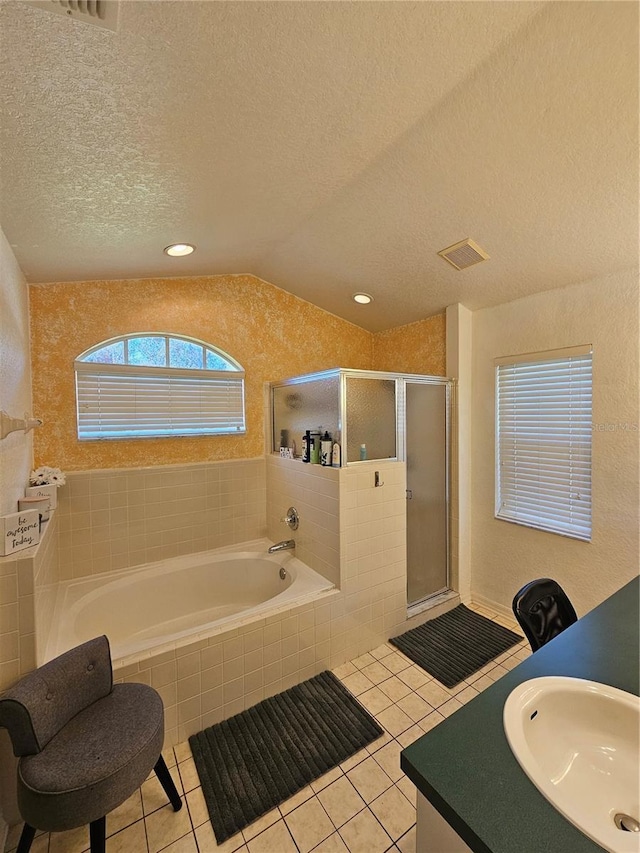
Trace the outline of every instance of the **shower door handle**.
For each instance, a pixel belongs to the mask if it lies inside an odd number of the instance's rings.
[[[406,499],[408,500],[412,500],[413,496],[413,493],[411,489],[406,489]]]

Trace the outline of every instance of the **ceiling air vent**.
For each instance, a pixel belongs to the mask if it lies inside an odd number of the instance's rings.
[[[118,10],[119,4],[118,0],[30,0],[30,4],[41,9],[63,15],[66,17],[116,31],[118,24]]]
[[[458,270],[464,269],[488,259],[489,255],[472,240],[468,238],[438,252],[438,254]]]

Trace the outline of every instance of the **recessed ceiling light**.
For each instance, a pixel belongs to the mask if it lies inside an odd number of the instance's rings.
[[[372,302],[374,298],[370,295],[365,293],[355,293],[352,298],[356,302],[360,304],[367,304]]]
[[[195,251],[195,246],[191,244],[180,243],[168,245],[164,250],[167,255],[174,257],[180,257],[189,255]]]

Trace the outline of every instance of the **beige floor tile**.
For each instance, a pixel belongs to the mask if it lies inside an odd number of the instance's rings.
[[[416,821],[416,809],[395,785],[385,792],[370,804],[371,809],[383,826],[386,831],[394,841],[398,839],[407,832]]]
[[[416,809],[417,791],[415,786],[408,777],[403,774],[402,778],[395,784],[398,788]]]
[[[162,755],[164,759],[166,764],[169,769],[177,765],[177,761],[175,752],[173,747],[167,747],[162,751]]]
[[[321,844],[314,848],[313,853],[349,853],[348,849],[338,832],[335,832],[321,843]]]
[[[154,775],[144,782],[141,788],[143,810],[146,815],[166,806],[169,800],[157,777]],[[180,776],[176,768],[174,768],[170,771],[179,794],[182,796],[183,792],[183,788]],[[109,817],[106,824],[109,828]]]
[[[392,737],[395,737],[412,726],[414,722],[403,710],[396,705],[393,705],[376,715],[377,722],[386,729]]]
[[[50,853],[81,853],[89,848],[89,826],[85,826],[64,832],[51,833],[49,848]]]
[[[382,691],[386,695],[394,702],[395,702],[412,692],[411,688],[394,675],[378,685],[378,689]]]
[[[444,716],[437,711],[433,711],[433,712],[419,722],[419,726],[425,733],[429,731],[444,720]]]
[[[188,809],[183,807],[178,813],[169,805],[145,817],[148,843],[150,853],[156,853],[192,830]]]
[[[392,785],[392,781],[372,757],[371,757],[360,764],[348,773],[347,777],[354,786],[359,794],[368,804]]]
[[[376,687],[374,687],[357,696],[359,701],[371,714],[375,715],[386,708],[393,704],[392,699]]]
[[[423,735],[424,731],[417,723],[409,729],[397,736],[397,740],[404,749]]]
[[[342,778],[334,782],[318,794],[318,798],[337,829],[340,827],[367,805],[347,778],[342,776]]]
[[[369,653],[365,653],[365,654],[357,658],[352,660],[351,663],[358,669],[362,669],[367,666],[375,662],[375,658]]]
[[[478,691],[473,687],[469,685],[470,686],[465,687],[461,692],[457,693],[455,697],[457,701],[463,704],[466,704],[478,695]]]
[[[390,837],[385,831],[369,809],[365,809],[349,821],[341,828],[340,833],[350,853],[382,853],[390,847],[391,843]]]
[[[143,809],[140,789],[138,790],[126,801],[107,815],[106,828],[107,837],[121,830],[139,820],[143,817]],[[166,796],[163,804],[166,804]]]
[[[309,785],[299,791],[291,797],[280,804],[279,808],[282,815],[285,815],[300,805],[314,795],[314,792],[310,785]]]
[[[400,744],[394,740],[373,755],[375,761],[377,762],[392,781],[396,782],[404,775],[400,767],[400,755],[402,748]]]
[[[357,671],[356,667],[350,662],[346,662],[332,670],[333,674],[339,679],[343,679],[348,676],[351,675]]]
[[[147,839],[143,820],[140,820],[135,823],[127,827],[109,838],[107,844],[108,853],[147,853]]]
[[[412,692],[397,702],[397,706],[402,710],[415,722],[417,722],[429,714],[434,708],[415,692]]]
[[[301,853],[307,853],[334,832],[334,827],[317,797],[313,797],[286,816],[285,821]]]
[[[482,675],[474,681],[471,686],[478,691],[481,692],[491,686],[494,682],[486,675]]]
[[[197,788],[189,792],[185,797],[191,821],[194,828],[199,826],[210,819],[204,796],[201,788]]]
[[[283,817],[277,807],[261,816],[242,830],[242,834],[246,843],[275,823]]]
[[[498,664],[490,670],[487,674],[494,682],[496,681],[508,672],[508,671],[502,664]]]
[[[297,849],[290,834],[285,821],[281,819],[247,843],[249,853],[297,853]]]
[[[242,833],[239,833],[218,845],[216,841],[211,823],[208,822],[196,828],[195,833],[199,849],[199,853],[234,853],[238,850],[247,850]]]
[[[174,842],[167,847],[163,849],[162,853],[198,853],[195,835],[191,833]]]
[[[430,681],[416,689],[418,696],[427,702],[433,708],[437,708],[450,700],[451,694],[445,688],[440,686],[434,681]]]
[[[514,656],[510,656],[501,664],[504,668],[508,670],[512,670],[522,662],[520,659]]]
[[[458,702],[456,698],[451,698],[450,700],[439,707],[438,712],[445,717],[449,717],[463,706],[462,703]]]
[[[414,826],[397,841],[397,846],[401,853],[416,853],[416,827]]]
[[[424,685],[431,680],[429,675],[423,670],[415,665],[411,665],[411,666],[397,673],[398,678],[406,684],[413,690],[416,690]]]
[[[392,654],[382,659],[384,666],[391,672],[396,674],[408,668],[412,665],[412,662],[402,654],[394,650]]]
[[[173,747],[177,763],[179,763],[189,758],[192,758],[192,753],[191,748],[188,741],[185,741],[179,744],[178,744]]]
[[[384,746],[393,739],[389,733],[385,731],[381,736],[374,741],[367,745],[366,749],[369,754],[374,754],[376,751]]]
[[[369,652],[377,660],[381,660],[386,657],[395,652],[391,646],[384,644]]]
[[[346,773],[369,756],[369,751],[365,748],[360,750],[349,758],[344,761],[340,766],[343,772]]]
[[[316,794],[338,779],[343,775],[342,769],[338,766],[333,768],[322,776],[312,782],[310,786]]]
[[[29,853],[48,853],[49,849],[49,845],[50,833],[41,833],[35,837]],[[7,836],[4,851],[7,853],[16,849],[22,830],[22,823],[15,827],[11,827]]]
[[[200,781],[193,758],[187,759],[179,763],[178,768],[183,790],[185,793],[201,785]],[[175,782],[175,773],[173,777]]]
[[[384,666],[383,662],[374,661],[375,662],[361,669],[361,673],[369,679],[372,683],[377,684],[389,678],[392,673]]]
[[[341,680],[344,685],[354,696],[358,696],[373,687],[375,685],[370,680],[359,671],[356,671],[355,673]]]

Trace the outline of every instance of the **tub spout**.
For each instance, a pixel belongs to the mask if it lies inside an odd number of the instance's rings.
[[[268,548],[268,553],[271,554],[286,550],[291,550],[295,549],[295,542],[292,538],[288,540],[284,540],[273,545]]]

